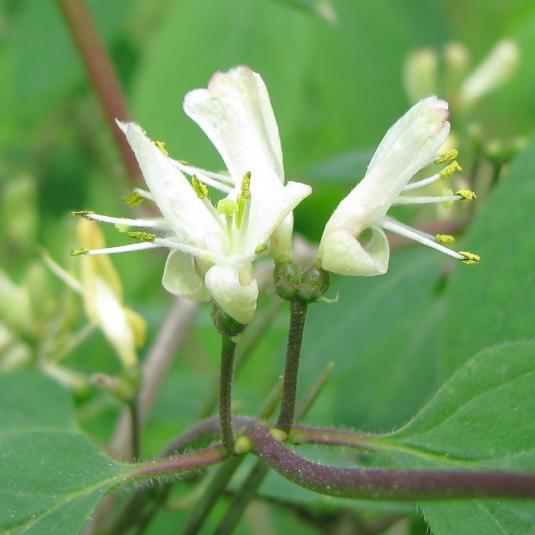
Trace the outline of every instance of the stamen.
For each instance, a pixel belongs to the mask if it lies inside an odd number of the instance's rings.
[[[144,196],[142,196],[139,192],[135,191],[132,192],[122,197],[123,202],[128,205],[132,207],[136,207],[142,203],[146,200]]]
[[[459,196],[463,199],[466,200],[473,200],[477,198],[476,193],[470,190],[466,189],[461,189],[454,193]]]
[[[452,243],[455,241],[455,237],[451,235],[445,234],[437,234],[436,233],[435,238],[438,243],[445,244]]]
[[[476,264],[480,262],[480,256],[474,253],[464,251],[460,251],[460,253],[465,257],[462,261],[463,263],[468,264]]]
[[[197,257],[200,257],[208,261],[212,261],[213,257],[212,253],[209,250],[181,243],[172,239],[166,238],[161,238],[157,237],[153,240],[153,244],[156,246],[166,247],[172,249],[178,250]]]
[[[266,251],[268,248],[266,244],[261,244],[256,247],[255,252],[254,250],[255,255],[259,255]]]
[[[437,165],[441,165],[441,164],[449,162],[456,159],[459,155],[459,151],[458,150],[454,148],[444,153],[438,155],[436,160],[433,162]]]
[[[108,223],[127,227],[150,228],[165,228],[166,226],[163,219],[144,219],[122,218],[115,217],[97,214],[91,211],[72,211],[71,214],[75,216],[80,216],[86,219],[104,223]]]
[[[173,160],[174,164],[182,171],[188,175],[191,176],[195,175],[200,181],[219,191],[229,194],[233,190],[229,186],[222,184],[216,179],[214,179],[207,175],[215,175],[212,173],[210,173],[203,170],[185,165],[180,162]],[[233,180],[231,183],[233,184]]]
[[[446,196],[399,196],[394,203],[396,205],[407,205],[430,204],[435,204],[444,203],[462,200],[464,198],[460,195],[448,195]]]
[[[157,235],[155,234],[138,231],[133,231],[135,232],[129,232],[128,235],[132,238],[139,241],[144,242],[154,242],[154,241],[157,237]]]
[[[197,176],[198,175],[192,175],[191,179],[193,188],[199,199],[203,200],[208,198],[208,189],[206,185],[201,182]]]
[[[440,176],[443,178],[448,178],[457,172],[462,171],[462,168],[459,163],[455,160],[440,171]]]
[[[71,256],[88,255],[92,255],[115,254],[134,251],[143,250],[161,247],[161,245],[149,242],[142,242],[138,243],[122,246],[98,249],[90,250],[82,248],[73,249],[71,252]]]
[[[422,179],[416,182],[408,184],[403,190],[404,191],[408,191],[422,188],[426,186],[435,182],[441,178],[441,173],[437,173],[427,178]]]
[[[164,155],[164,156],[168,156],[168,151],[167,151],[165,146],[165,142],[158,140],[156,140],[152,142]]]
[[[382,226],[384,229],[405,237],[437,250],[456,259],[464,261],[468,258],[465,253],[458,253],[437,243],[432,239],[430,239],[423,235],[418,231],[389,218],[384,218],[382,222]]]
[[[239,230],[245,220],[245,227],[247,226],[249,217],[250,200],[250,192],[251,172],[246,172],[242,179],[241,188],[241,192],[238,198],[238,211],[236,217],[236,225]]]

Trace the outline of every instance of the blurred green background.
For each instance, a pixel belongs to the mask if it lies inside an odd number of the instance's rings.
[[[188,90],[205,86],[212,73],[245,63],[261,74],[268,86],[280,129],[287,176],[310,182],[315,192],[296,212],[296,228],[311,241],[317,240],[333,207],[364,173],[368,158],[388,127],[409,105],[401,78],[406,54],[422,46],[439,49],[452,40],[467,45],[474,65],[503,37],[515,39],[521,50],[521,63],[512,79],[504,87],[483,99],[474,112],[489,139],[507,140],[514,136],[531,136],[535,122],[535,3],[529,0],[375,0],[332,0],[338,19],[334,25],[289,1],[255,0],[87,0],[121,80],[132,115],[154,139],[164,140],[171,155],[217,170],[222,163],[201,130],[181,112],[182,99]],[[309,422],[387,432],[406,421],[458,366],[485,346],[532,335],[533,301],[533,172],[532,143],[516,169],[514,186],[505,180],[482,207],[462,246],[482,253],[483,263],[475,268],[457,265],[433,252],[409,247],[394,255],[388,275],[372,279],[335,279],[328,297],[340,296],[336,304],[318,304],[311,309],[303,357],[302,388],[314,381],[328,361],[335,361],[335,373],[309,416]],[[119,199],[130,190],[97,100],[54,0],[4,0],[0,2],[0,269],[18,286],[41,278],[49,293],[34,306],[35,317],[46,317],[47,300],[58,294],[68,301],[63,285],[47,273],[30,271],[40,262],[38,247],[45,247],[62,266],[77,266],[67,251],[76,245],[75,222],[67,212],[84,207],[115,216],[129,213]],[[181,429],[196,420],[217,374],[217,342],[206,305],[201,311],[164,384],[145,431],[144,452],[150,456]],[[168,309],[169,299],[160,284],[164,258],[150,252],[112,258],[123,280],[127,304],[142,314],[149,324],[148,348]],[[235,396],[243,413],[253,413],[281,373],[287,321],[284,304],[270,331],[239,374]],[[81,424],[99,443],[109,439],[119,407],[112,402],[96,403],[96,393],[77,398]],[[100,333],[95,333],[69,357],[68,364],[80,372],[115,371],[118,365]],[[332,501],[295,488],[273,476],[264,493],[333,506]],[[268,509],[267,527],[294,526],[295,514],[272,515]],[[122,237],[105,228],[110,244],[120,244]],[[165,533],[164,514],[152,532]],[[260,303],[261,313],[272,297],[268,295]],[[315,531],[303,522],[299,532]],[[426,528],[416,522],[413,533]],[[372,506],[356,504],[365,512]]]

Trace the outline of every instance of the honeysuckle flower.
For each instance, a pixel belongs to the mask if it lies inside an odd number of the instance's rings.
[[[455,194],[438,197],[426,197],[400,194],[404,191],[416,190],[451,174],[461,168],[456,161],[457,151],[451,150],[445,154],[437,156],[437,152],[447,138],[450,129],[448,103],[433,96],[418,102],[390,128],[378,147],[369,165],[365,176],[338,206],[325,226],[318,252],[318,262],[323,269],[339,274],[369,276],[382,274],[387,271],[389,259],[389,246],[384,229],[414,240],[467,263],[477,262],[480,258],[470,253],[453,251],[438,243],[450,241],[448,236],[432,236],[411,228],[386,215],[393,204],[421,204],[446,202],[475,198],[474,193],[463,189]],[[416,173],[432,162],[447,165],[442,170],[428,177],[409,184]],[[369,228],[370,236],[364,236]]]
[[[292,212],[296,205],[311,192],[310,186],[290,181],[285,186],[281,147],[277,126],[267,90],[260,76],[244,65],[223,73],[215,73],[206,89],[196,89],[187,94],[184,101],[184,111],[200,126],[219,152],[229,174],[210,172],[170,158],[160,143],[151,141],[140,127],[133,123],[119,123],[138,160],[149,191],[137,190],[135,199],[142,197],[154,200],[163,218],[141,220],[107,217],[88,212],[80,213],[88,219],[151,230],[131,233],[140,243],[113,248],[81,251],[88,255],[93,255],[165,247],[170,249],[163,277],[163,286],[171,293],[195,300],[206,300],[212,297],[226,313],[240,323],[247,324],[254,315],[258,293],[257,283],[253,276],[252,261],[269,248],[276,262],[291,259]],[[207,185],[227,195],[215,205],[210,202]]]

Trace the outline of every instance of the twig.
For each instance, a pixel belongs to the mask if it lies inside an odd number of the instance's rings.
[[[116,119],[127,120],[129,116],[125,99],[119,82],[109,56],[95,27],[90,13],[84,0],[57,0],[84,64],[89,78],[95,90],[110,130],[113,134],[115,141],[131,183],[137,184],[140,174],[137,162],[126,140],[115,123]]]

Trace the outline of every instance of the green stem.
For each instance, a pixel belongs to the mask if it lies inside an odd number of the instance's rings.
[[[286,361],[284,375],[283,390],[281,402],[281,408],[278,419],[275,426],[286,433],[290,431],[293,425],[295,413],[296,396],[300,355],[307,310],[307,303],[298,299],[294,299],[291,303],[291,312]]]
[[[130,414],[131,424],[131,444],[132,458],[134,461],[140,459],[141,455],[141,427],[139,409],[139,404],[137,396],[128,403],[128,409]]]
[[[232,410],[231,406],[232,400],[232,385],[236,344],[229,336],[222,335],[221,342],[220,380],[219,387],[219,410],[220,428],[223,445],[228,455],[234,455],[234,436],[232,426]]]

